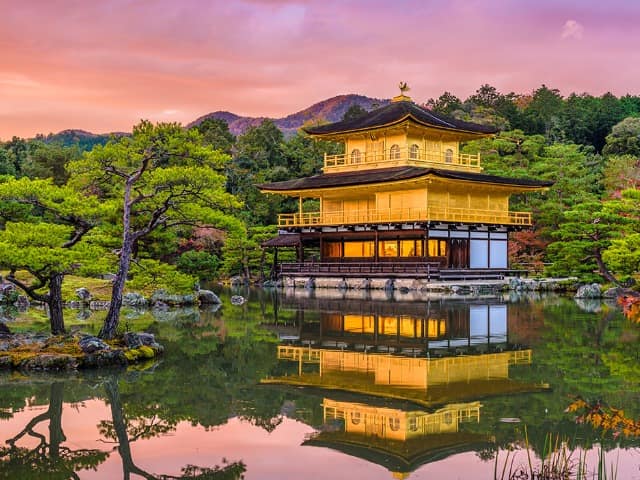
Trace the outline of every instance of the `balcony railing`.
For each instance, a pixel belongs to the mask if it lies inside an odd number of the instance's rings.
[[[278,225],[282,227],[331,226],[401,222],[439,221],[449,222],[478,223],[504,225],[519,225],[526,226],[531,225],[531,213],[527,212],[498,211],[462,208],[437,207],[433,206],[424,208],[384,209],[376,209],[361,211],[314,212],[279,214]]]
[[[427,151],[420,149],[415,149],[405,148],[390,149],[382,151],[366,152],[355,150],[346,154],[334,155],[324,155],[324,173],[330,173],[377,168],[386,168],[395,166],[406,165],[461,170],[481,171],[480,155],[464,154],[454,154],[451,150],[443,152],[437,151]]]

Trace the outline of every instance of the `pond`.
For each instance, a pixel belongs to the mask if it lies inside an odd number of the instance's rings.
[[[577,398],[623,410],[624,418],[640,419],[640,329],[611,305],[579,305],[571,298],[529,295],[428,297],[412,294],[392,298],[383,292],[283,291],[250,290],[220,293],[224,305],[218,309],[123,312],[128,327],[151,331],[167,349],[162,360],[128,369],[68,375],[0,374],[0,478],[24,479],[57,478],[106,479],[118,478],[297,479],[476,479],[507,478],[519,468],[528,473],[541,468],[541,459],[550,453],[553,460],[565,455],[573,476],[582,468],[594,473],[603,457],[609,478],[640,479],[640,438],[614,424],[608,431],[587,421],[575,422],[577,413],[565,410]],[[66,312],[74,328],[96,333],[104,314],[100,312]],[[12,320],[14,329],[26,328],[31,321],[23,314]],[[231,305],[230,296],[241,294],[248,300],[242,305]],[[41,325],[43,315],[37,311],[31,315]]]

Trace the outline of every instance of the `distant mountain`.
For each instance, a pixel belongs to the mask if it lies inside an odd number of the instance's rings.
[[[127,133],[119,132],[115,132],[104,134],[96,134],[86,131],[78,129],[69,129],[42,137],[39,138],[47,143],[59,143],[65,146],[77,145],[82,150],[90,150],[96,145],[104,145],[113,136],[119,137],[120,136],[128,135]]]
[[[279,129],[287,136],[292,135],[307,122],[320,120],[332,123],[341,120],[346,111],[355,104],[367,110],[388,104],[389,100],[379,99],[353,94],[336,96],[317,103],[305,109],[282,118],[271,118]],[[42,140],[49,143],[60,143],[66,146],[77,145],[83,150],[91,150],[96,144],[104,145],[113,136],[121,136],[130,135],[129,133],[117,132],[102,134],[97,134],[78,129],[68,129],[57,133],[37,137]],[[240,116],[228,111],[216,111],[200,117],[186,126],[189,127],[194,126],[209,118],[223,119],[229,126],[231,132],[235,135],[239,135],[245,132],[248,128],[258,125],[268,117],[248,117]]]
[[[390,100],[377,99],[354,94],[336,96],[317,103],[305,109],[282,118],[270,118],[286,136],[292,135],[308,121],[322,120],[332,123],[340,120],[351,105],[356,104],[367,110],[388,104]],[[227,111],[216,111],[200,117],[188,125],[188,127],[196,125],[209,118],[221,119],[227,122],[230,130],[235,136],[243,133],[252,126],[256,126],[269,117],[243,117]]]

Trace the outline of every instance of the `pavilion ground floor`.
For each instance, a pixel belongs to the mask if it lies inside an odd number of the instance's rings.
[[[368,228],[335,228],[290,232],[282,231],[279,236],[264,243],[262,247],[275,249],[272,276],[311,276],[408,277],[437,279],[442,276],[465,278],[470,275],[475,278],[494,277],[510,272],[508,262],[508,232],[506,226],[451,225],[441,224],[436,226],[425,225],[421,227],[414,225],[379,225]],[[294,261],[279,261],[278,251],[284,249],[295,251]]]

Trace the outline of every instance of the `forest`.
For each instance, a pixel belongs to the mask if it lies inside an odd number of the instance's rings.
[[[16,137],[0,143],[0,266],[10,280],[40,302],[56,302],[64,275],[73,274],[89,277],[115,271],[114,295],[126,288],[136,289],[148,284],[180,292],[190,291],[195,283],[238,276],[253,280],[264,278],[272,259],[259,244],[277,233],[276,214],[297,210],[292,200],[261,194],[255,185],[321,173],[323,153],[341,153],[339,144],[312,141],[302,130],[287,137],[269,119],[235,137],[223,120],[208,118],[189,129],[177,124],[154,124],[142,120],[131,132],[89,142],[58,142],[42,135],[30,140]],[[640,271],[640,96],[572,94],[564,98],[559,91],[543,85],[529,94],[502,93],[490,85],[483,85],[464,101],[448,92],[424,102],[425,107],[458,119],[496,126],[500,131],[495,137],[466,143],[464,153],[480,153],[485,174],[553,180],[554,184],[546,193],[513,198],[513,210],[533,211],[534,228],[512,234],[510,266],[558,276],[575,275],[582,280],[631,285]],[[348,119],[366,111],[354,103],[344,115]]]

